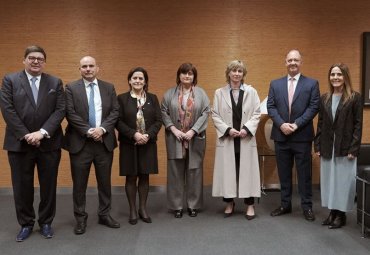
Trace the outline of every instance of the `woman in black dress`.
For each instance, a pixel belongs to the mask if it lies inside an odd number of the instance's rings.
[[[148,75],[146,70],[141,67],[136,67],[129,72],[128,77],[128,82],[130,89],[128,92],[118,95],[117,99],[120,106],[120,113],[117,125],[117,129],[119,133],[120,151],[120,156],[119,160],[120,166],[120,176],[126,176],[126,181],[125,188],[130,208],[130,212],[129,223],[133,225],[137,224],[137,214],[145,223],[151,223],[152,221],[147,212],[146,205],[149,187],[149,174],[154,174],[158,173],[157,142],[157,136],[162,124],[160,107],[156,95],[152,94],[148,92]],[[137,212],[136,203],[136,197],[137,189],[139,194],[139,209]]]

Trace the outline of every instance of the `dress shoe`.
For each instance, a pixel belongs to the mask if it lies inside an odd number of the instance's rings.
[[[136,225],[138,221],[137,218],[129,218],[128,222],[130,223],[128,224],[135,225]]]
[[[120,224],[116,221],[109,215],[101,217],[99,217],[99,219],[98,223],[106,226],[112,228],[120,228]]]
[[[336,216],[336,210],[331,210],[329,215],[321,224],[321,225],[326,226],[331,224],[334,220]]]
[[[341,227],[346,225],[346,216],[344,212],[338,212],[335,218],[332,223],[327,227],[330,229],[334,229],[341,228]]]
[[[270,215],[274,217],[274,216],[278,216],[291,213],[292,211],[291,207],[289,207],[285,208],[280,206],[280,207],[272,211]]]
[[[254,220],[252,219],[256,218],[256,217],[255,213],[254,215],[247,215],[246,213],[245,218],[248,220]]]
[[[188,215],[191,217],[196,217],[198,213],[197,209],[194,209],[188,208]]]
[[[179,210],[175,210],[174,213],[174,217],[177,218],[182,218],[183,214],[183,210],[181,209]]]
[[[304,218],[308,221],[314,221],[315,219],[314,213],[313,213],[312,209],[307,209],[309,210],[304,210],[303,215],[304,213]]]
[[[50,224],[44,224],[41,226],[40,233],[45,239],[49,239],[53,237],[54,236],[54,232]]]
[[[22,227],[20,231],[16,237],[16,241],[18,242],[22,242],[30,236],[32,232],[33,228],[32,226],[24,226],[26,227]]]
[[[75,226],[74,231],[75,234],[78,235],[84,234],[86,232],[86,228],[87,226],[86,221],[78,221]]]
[[[138,212],[139,216],[139,217],[143,222],[148,223],[152,223],[152,221],[151,217],[144,217],[140,211]]]
[[[232,208],[231,212],[224,212],[224,218],[226,218],[232,216],[232,215],[234,211],[235,206],[235,202],[232,202]]]

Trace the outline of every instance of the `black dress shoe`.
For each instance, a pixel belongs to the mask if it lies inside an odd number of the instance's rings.
[[[84,234],[86,231],[86,227],[87,225],[85,221],[78,221],[75,226],[74,231],[75,234],[78,235]]]
[[[138,221],[137,218],[129,218],[128,222],[130,223],[128,224],[135,225],[136,225]]]
[[[152,223],[152,221],[151,217],[145,217],[141,214],[140,210],[138,213],[141,220],[146,223]]]
[[[53,237],[54,236],[54,232],[50,224],[44,224],[41,226],[40,233],[45,239],[49,239]]]
[[[338,212],[335,218],[332,223],[327,227],[330,229],[334,229],[341,228],[341,227],[346,225],[346,216],[344,212]]]
[[[270,215],[274,217],[274,216],[278,216],[291,213],[292,211],[291,207],[289,207],[285,208],[280,206],[280,207],[272,211]]]
[[[254,220],[252,219],[256,218],[256,214],[252,215],[247,215],[246,213],[245,218],[248,220]]]
[[[26,239],[32,234],[33,226],[26,226],[22,227],[20,231],[16,237],[16,241],[18,242],[22,242]]]
[[[231,212],[224,212],[224,218],[226,218],[232,216],[232,215],[234,211],[235,206],[235,202],[232,202],[232,208]]]
[[[324,227],[325,226],[332,224],[332,223],[334,220],[336,216],[336,210],[331,210],[329,216],[321,223]]]
[[[313,213],[312,209],[307,209],[309,210],[304,210],[303,214],[304,214],[305,219],[308,221],[314,221],[315,219],[314,213]]]
[[[188,208],[188,215],[191,217],[196,217],[198,213],[199,212],[195,209]]]
[[[109,215],[108,216],[100,217],[99,218],[99,219],[98,223],[106,226],[112,228],[120,228],[120,224],[116,221]]]
[[[183,210],[181,209],[179,210],[175,210],[174,213],[174,217],[177,218],[182,218],[183,214]]]

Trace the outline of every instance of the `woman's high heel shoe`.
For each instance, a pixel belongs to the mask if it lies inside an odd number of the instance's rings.
[[[332,223],[336,217],[336,210],[331,210],[329,216],[321,223],[323,226],[327,226],[332,224]]]
[[[330,229],[334,229],[341,228],[341,227],[346,225],[346,216],[344,212],[341,212],[339,210],[335,218],[332,223],[327,227]]]
[[[152,223],[152,221],[151,217],[143,217],[143,216],[139,210],[138,215],[139,213],[139,217],[143,222],[148,223]]]
[[[231,212],[224,212],[224,218],[226,218],[232,216],[232,215],[234,211],[235,206],[235,202],[232,202],[232,208]]]

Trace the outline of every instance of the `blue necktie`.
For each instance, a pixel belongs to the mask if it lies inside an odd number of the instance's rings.
[[[89,123],[90,127],[95,128],[96,126],[95,106],[94,103],[94,83],[90,83],[89,86],[90,86],[89,103]]]
[[[37,104],[38,94],[38,90],[36,85],[37,77],[32,77],[31,80],[31,87],[35,103]]]

